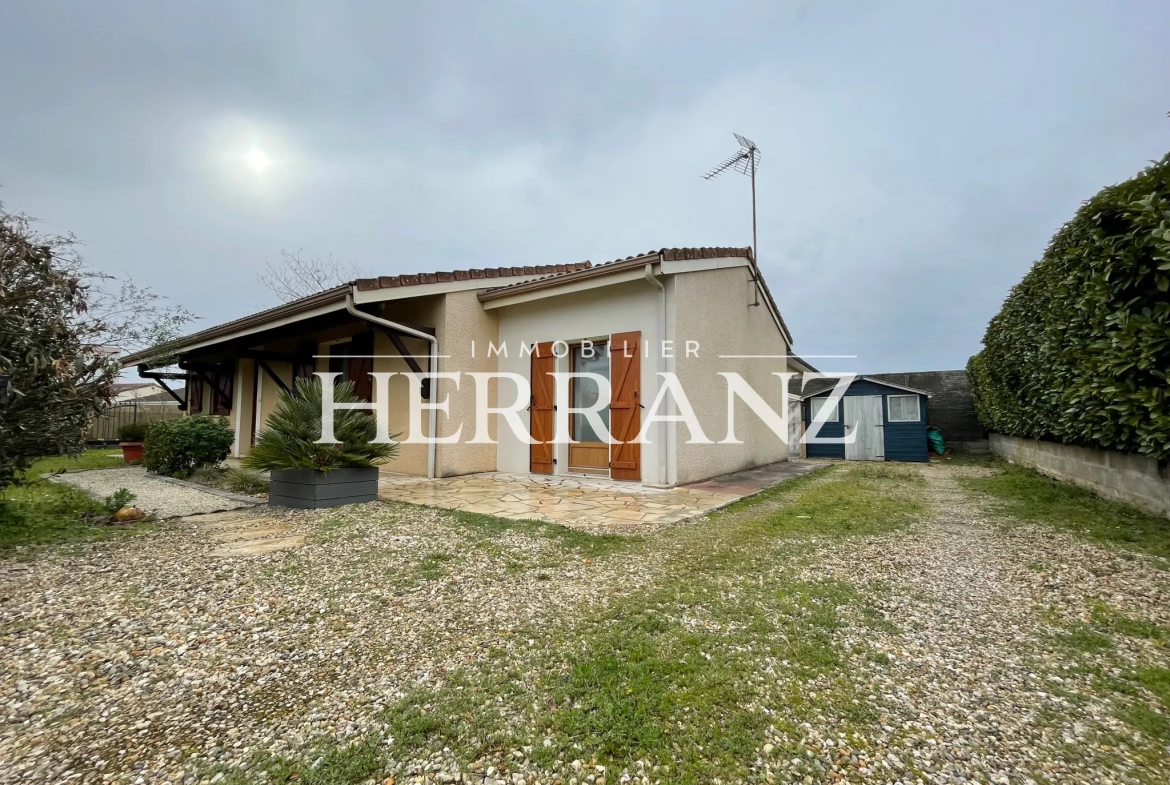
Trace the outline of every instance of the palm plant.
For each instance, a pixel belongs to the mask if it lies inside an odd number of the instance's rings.
[[[322,389],[319,379],[296,379],[292,390],[281,391],[279,403],[242,463],[248,468],[271,471],[319,470],[324,472],[345,468],[368,468],[391,459],[397,454],[398,443],[376,443],[376,420],[365,412],[353,409],[337,410],[334,417],[334,433],[337,443],[317,443],[322,431]],[[355,403],[361,401],[355,394],[352,382],[343,382],[334,388],[333,400],[339,403]]]

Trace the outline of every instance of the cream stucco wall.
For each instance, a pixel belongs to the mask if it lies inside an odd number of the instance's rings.
[[[737,372],[780,414],[784,408],[781,381],[771,373],[787,371],[788,346],[765,305],[751,306],[755,298],[747,267],[735,267],[684,273],[671,277],[672,296],[668,316],[677,347],[674,369],[708,439],[717,443],[727,436],[727,383],[718,372]],[[786,443],[775,435],[743,402],[736,402],[736,436],[743,444],[686,444],[690,433],[682,423],[675,426],[676,466],[674,481],[682,485],[742,469],[788,459]],[[720,359],[720,355],[779,355],[777,359]],[[698,356],[685,357],[686,340],[699,341]]]
[[[469,444],[476,434],[476,387],[474,378],[464,375],[473,372],[496,372],[498,359],[488,356],[488,342],[499,344],[499,317],[497,311],[486,311],[478,300],[475,291],[449,292],[445,297],[442,317],[437,333],[442,358],[439,362],[439,370],[464,373],[457,390],[452,381],[442,381],[438,388],[438,401],[447,398],[450,416],[438,415],[438,435],[442,437],[452,435],[462,426],[459,444],[437,444],[436,459],[436,473],[439,477],[497,470],[497,450],[494,444]],[[496,418],[489,418],[488,433],[491,438],[497,438]],[[497,384],[489,386],[489,404],[495,407]]]
[[[236,380],[233,392],[233,404],[230,419],[235,435],[232,455],[240,458],[248,452],[252,441],[252,416],[255,393],[254,383],[255,363],[247,359],[236,359]]]
[[[397,375],[390,378],[388,408],[390,433],[400,440],[397,456],[383,466],[390,471],[425,476],[427,472],[427,444],[402,444],[410,435],[409,409],[410,381],[408,376]],[[391,302],[384,305],[379,315],[385,319],[409,325],[435,327],[441,323],[444,306],[442,295]],[[406,361],[397,356],[400,352],[389,336],[378,330],[374,335],[374,372],[410,373],[410,368]],[[427,371],[430,343],[422,339],[402,337],[404,345],[423,371]],[[424,411],[418,422],[418,433],[429,435],[429,419]],[[377,389],[373,395],[377,403]]]
[[[635,281],[600,287],[499,308],[499,338],[507,348],[509,354],[498,358],[499,370],[516,373],[529,379],[531,358],[520,351],[522,344],[561,340],[568,342],[604,339],[615,333],[640,331],[644,345],[651,346],[650,357],[642,356],[641,390],[648,409],[658,392],[659,352],[653,348],[659,346],[658,312],[659,292],[646,281]],[[498,431],[497,460],[499,472],[525,472],[529,471],[529,446],[516,437],[507,426],[501,426]],[[642,480],[654,484],[660,481],[660,468],[666,456],[655,429],[650,432],[651,443],[642,444]],[[559,445],[556,452],[558,473],[563,473],[567,465],[567,445]],[[516,391],[510,388],[499,390],[500,404],[511,403]],[[566,357],[556,360],[556,371],[569,371],[569,361]],[[521,411],[521,421],[529,425],[527,412]]]

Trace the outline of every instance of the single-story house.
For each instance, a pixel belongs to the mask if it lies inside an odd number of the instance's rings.
[[[111,403],[116,404],[129,402],[160,394],[166,394],[159,383],[151,381],[145,382],[116,382],[110,386],[111,394]]]
[[[231,455],[244,457],[273,410],[281,390],[316,372],[334,371],[353,382],[360,398],[377,400],[371,372],[462,372],[461,384],[438,378],[436,392],[423,382],[423,399],[449,402],[446,413],[421,412],[421,432],[450,438],[462,427],[459,441],[432,445],[403,443],[388,470],[432,478],[489,471],[552,474],[584,474],[663,485],[681,484],[787,459],[788,448],[748,410],[740,414],[739,444],[717,444],[726,436],[727,384],[718,372],[737,372],[779,412],[785,404],[776,372],[814,371],[791,353],[792,338],[748,248],[667,248],[598,265],[592,263],[476,269],[363,279],[194,333],[170,344],[123,358],[147,379],[185,378],[190,411],[227,416],[237,434]],[[612,387],[609,405],[601,414],[617,443],[602,442],[584,416],[570,417],[569,428],[575,444],[551,444],[557,402],[547,372],[589,371],[608,375]],[[529,445],[493,416],[487,425],[492,443],[471,443],[476,427],[476,386],[467,373],[512,371],[531,382],[531,399],[519,415],[537,443]],[[632,441],[659,389],[662,372],[674,372],[711,443],[690,443],[687,427],[681,422],[654,423],[648,444]],[[397,375],[389,379],[391,433],[409,432],[408,376]],[[568,405],[588,406],[598,394],[590,379],[573,380]],[[503,379],[490,386],[489,406],[509,406],[517,395]],[[184,371],[181,375],[158,373],[164,353]]]
[[[818,431],[814,433],[813,421],[830,402],[831,386],[803,395],[807,457],[858,460],[912,461],[923,462],[928,461],[927,420],[927,404],[930,394],[924,391],[865,376],[857,376],[850,384],[835,406],[831,406]],[[818,443],[815,439],[842,439],[851,432],[857,434],[851,443]],[[827,380],[816,382],[816,387],[824,386]]]

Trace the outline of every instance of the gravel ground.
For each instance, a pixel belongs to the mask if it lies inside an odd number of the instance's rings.
[[[864,548],[848,547],[826,552],[815,569],[863,586],[876,581],[891,587],[882,609],[898,630],[885,632],[860,624],[844,635],[846,645],[876,647],[887,654],[891,664],[876,667],[865,657],[849,664],[881,712],[880,728],[845,741],[821,728],[807,728],[806,746],[817,753],[823,771],[850,769],[875,782],[1109,783],[1164,782],[1170,771],[1170,749],[1164,749],[1163,765],[1153,775],[1132,753],[1141,740],[1114,715],[1098,684],[1071,660],[1083,660],[1083,652],[1070,653],[1054,642],[1067,624],[1087,620],[1092,603],[1103,600],[1141,619],[1165,625],[1170,621],[1168,574],[1151,559],[1101,548],[1046,529],[1027,527],[1006,531],[954,482],[961,473],[979,474],[987,469],[930,465],[924,471],[934,515],[911,534],[877,538]],[[1139,653],[1170,667],[1166,649],[1119,637],[1121,659],[1134,663]],[[1108,672],[1118,664],[1104,659],[1099,664]],[[1122,739],[1120,745],[1104,743],[1100,739]]]
[[[538,628],[552,640],[580,614],[650,583],[671,545],[670,530],[649,546],[595,561],[532,531],[510,528],[490,538],[474,535],[441,510],[377,503],[328,512],[263,511],[309,537],[302,549],[247,559],[212,559],[213,547],[194,520],[170,523],[154,535],[45,554],[35,563],[0,562],[0,711],[0,783],[117,782],[218,782],[209,772],[218,764],[245,769],[254,752],[299,753],[314,739],[326,735],[341,744],[380,728],[375,714],[419,686],[437,684],[456,672],[490,669],[493,656],[522,661],[537,645],[519,634]],[[984,783],[1049,782],[1100,783],[1157,782],[1137,760],[1138,739],[1116,719],[1095,685],[1052,640],[1061,625],[1087,619],[1092,602],[1102,600],[1132,617],[1167,625],[1167,574],[1146,559],[1104,549],[1047,529],[1001,528],[982,502],[959,489],[955,476],[984,469],[934,465],[922,468],[931,515],[906,533],[826,544],[806,571],[811,581],[830,575],[863,588],[886,586],[876,602],[890,623],[888,629],[858,620],[838,633],[843,651],[885,651],[890,661],[877,666],[867,655],[847,658],[847,674],[881,719],[861,729],[830,719],[804,726],[803,758],[768,759],[789,740],[774,735],[763,738],[754,770],[764,782]],[[522,750],[506,775],[483,761],[464,769],[448,754],[398,766],[399,781],[534,782],[538,767],[527,771]],[[567,761],[562,782],[605,785],[607,772],[590,761]],[[1109,657],[1170,663],[1152,642],[1125,639]],[[658,777],[638,769],[608,774],[613,783],[650,782]],[[830,686],[813,680],[801,688],[812,693]]]
[[[201,536],[196,518],[126,544],[90,544],[83,556],[0,565],[0,655],[5,665],[0,684],[4,728],[0,735],[0,782],[191,782],[214,764],[246,765],[254,750],[291,751],[324,733],[342,739],[360,734],[380,707],[457,669],[475,666],[492,650],[510,652],[517,630],[545,620],[555,620],[616,590],[636,588],[645,571],[630,561],[565,559],[563,549],[547,537],[507,532],[485,544],[473,542],[444,512],[422,507],[374,503],[321,512],[263,511],[311,537],[303,549],[248,559],[224,560],[209,556],[216,544]],[[519,581],[510,566],[522,561],[556,566],[556,581],[529,574]],[[447,580],[434,581],[436,567],[447,572]],[[633,571],[617,581],[612,570]]]
[[[159,518],[171,518],[239,508],[247,506],[236,500],[197,488],[172,482],[150,475],[141,467],[130,466],[123,468],[101,469],[61,474],[56,480],[76,487],[99,499],[105,498],[120,488],[125,488],[135,494],[134,504]]]

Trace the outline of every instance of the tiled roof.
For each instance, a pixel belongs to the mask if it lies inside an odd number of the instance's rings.
[[[484,286],[491,292],[590,270],[609,271],[600,269],[659,256],[665,261],[736,257],[754,260],[751,247],[691,247],[687,248],[664,248],[595,265],[588,261],[565,264],[480,268],[357,279],[351,285],[363,291],[472,280],[490,280],[523,276],[542,276],[539,278],[498,287]],[[142,362],[164,349],[178,351],[186,345],[227,335],[237,330],[258,326],[275,319],[294,315],[314,307],[343,300],[351,286],[346,284],[197,332],[162,346],[135,353],[122,359],[122,364],[126,366]],[[778,316],[779,311],[766,284],[760,277],[764,292]],[[787,328],[779,316],[784,332]]]
[[[356,287],[362,291],[449,282],[537,275],[553,275],[567,273],[592,267],[592,263],[587,261],[577,263],[550,265],[503,267],[489,268],[475,268],[446,272],[424,273],[361,279],[355,281]]]
[[[498,298],[516,290],[538,289],[557,284],[555,280],[569,273],[577,273],[573,279],[606,274],[612,267],[625,266],[660,258],[664,261],[677,261],[714,258],[741,257],[750,260],[755,270],[753,251],[750,247],[686,247],[682,248],[664,248],[575,270],[558,271],[540,278],[487,289],[478,295],[481,302]],[[782,331],[791,343],[792,337],[766,282],[757,271],[759,283],[779,322]],[[579,271],[588,268],[588,273]]]
[[[589,265],[580,269],[587,269],[591,271],[588,276],[610,272],[607,268],[634,262],[661,258],[665,261],[711,258],[742,257],[751,259],[751,248],[713,247],[696,247],[694,248],[664,248],[605,262],[597,265]],[[498,296],[503,290],[518,288],[540,288],[565,273],[578,271],[572,269],[555,272],[534,280],[517,282],[490,288],[479,297],[483,300]]]

